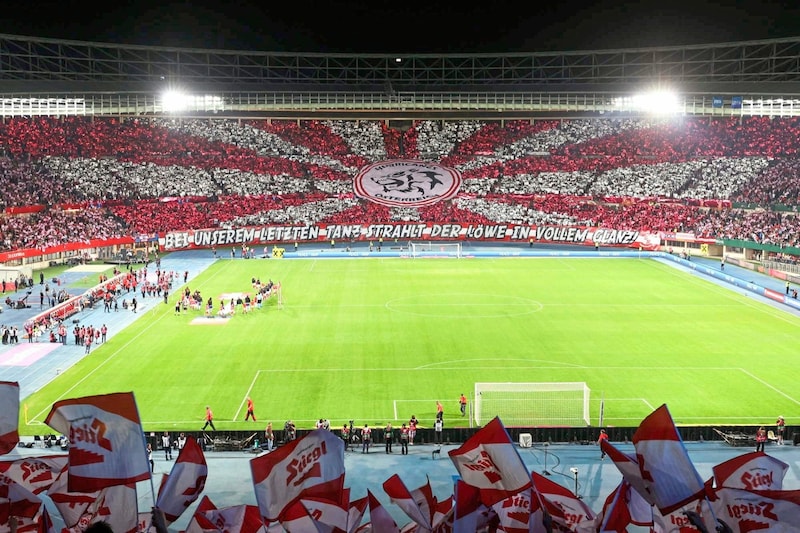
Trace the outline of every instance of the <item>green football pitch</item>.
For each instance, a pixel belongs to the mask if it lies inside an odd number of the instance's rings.
[[[766,424],[797,410],[800,399],[800,351],[797,347],[800,318],[657,261],[646,259],[491,258],[435,259],[368,259],[218,261],[187,285],[217,303],[222,294],[253,292],[251,278],[280,280],[282,304],[273,296],[264,308],[223,321],[204,318],[204,311],[174,314],[174,301],[158,306],[25,401],[34,424],[40,424],[55,400],[134,390],[145,430],[200,430],[206,404],[213,408],[217,430],[260,429],[269,420],[279,429],[288,418],[305,428],[326,417],[335,428],[350,420],[371,425],[400,424],[414,413],[425,427],[432,424],[437,399],[443,403],[447,426],[470,425],[458,412],[458,397],[464,392],[473,406],[475,382],[585,382],[591,391],[590,422],[598,425],[602,400],[605,425],[636,426],[657,407],[666,402],[677,424]],[[500,414],[507,426],[519,425],[530,405],[559,407],[557,398],[539,404],[522,395]],[[254,399],[258,423],[244,422],[246,397]],[[26,426],[22,420],[20,431],[35,433],[41,426]]]

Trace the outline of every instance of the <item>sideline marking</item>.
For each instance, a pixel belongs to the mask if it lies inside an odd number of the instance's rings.
[[[65,398],[70,393],[99,369],[148,332],[150,328],[165,317],[172,316],[165,312],[153,320],[147,325],[136,335],[127,342],[118,348],[91,370],[83,376],[54,400],[53,404]],[[44,415],[48,414],[53,409],[51,405],[33,416],[30,420],[34,421]],[[126,329],[142,317],[147,315],[144,313],[122,329]],[[220,270],[212,275],[207,279],[212,280],[224,270]],[[202,288],[204,284],[199,285]]]
[[[240,403],[240,405],[233,417],[233,421],[237,421],[240,415],[242,409],[246,403],[247,397],[249,397],[257,379],[262,371],[258,369],[255,373],[253,378],[250,384],[244,397]]]

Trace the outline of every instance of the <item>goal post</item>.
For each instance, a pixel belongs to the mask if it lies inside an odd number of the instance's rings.
[[[590,426],[590,390],[586,382],[485,382],[475,383],[474,400],[474,419],[477,426],[482,426],[496,416],[500,417],[504,425],[520,427],[574,426]]]
[[[409,241],[408,245],[411,257],[415,258],[426,257],[451,257],[462,258],[462,244],[458,242],[419,241]]]

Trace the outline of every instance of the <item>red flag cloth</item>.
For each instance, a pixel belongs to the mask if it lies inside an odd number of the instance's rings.
[[[251,505],[239,505],[218,509],[207,496],[204,496],[196,508],[195,513],[187,528],[185,533],[217,532],[256,533],[263,530],[263,525],[258,508]]]
[[[280,523],[286,531],[301,533],[307,532],[328,533],[342,533],[347,531],[348,521],[348,509],[339,502],[335,502],[318,498],[301,498],[289,506],[282,516]]]
[[[637,459],[619,450],[606,440],[602,440],[600,443],[601,450],[607,454],[612,460],[622,475],[624,480],[643,498],[651,505],[655,505],[655,500],[652,494],[650,494],[647,484],[643,478]]]
[[[367,493],[370,515],[371,531],[383,533],[399,533],[399,529],[396,523],[372,492],[368,488]]]
[[[70,492],[92,492],[106,487],[129,484],[150,478],[150,468],[141,424],[133,392],[93,396],[59,401],[54,404],[45,422],[54,429],[68,436],[70,445],[69,449],[68,486]]]
[[[269,453],[255,458],[250,461],[252,479],[259,508],[265,520],[269,522],[277,520],[285,508],[301,496],[308,497],[319,497],[335,501],[341,501],[345,474],[343,441],[329,430],[317,429],[300,438]]]
[[[489,508],[481,502],[480,493],[480,489],[466,483],[461,480],[457,480],[454,495],[455,499],[453,517],[453,533],[473,533],[486,525],[488,521],[490,512]]]
[[[398,474],[395,474],[383,483],[384,490],[394,504],[401,508],[415,523],[428,530],[432,530],[432,523],[433,513],[436,507],[435,499],[429,481],[424,485],[412,491],[409,490],[401,479]]]
[[[644,526],[651,526],[653,522],[653,508],[646,500],[623,479],[616,489],[606,498],[601,514],[597,517],[598,526],[597,533],[608,532],[626,533],[629,525]]]
[[[32,493],[37,495],[49,489],[57,477],[67,467],[68,457],[65,453],[51,456],[29,457],[12,460],[0,461],[0,473],[22,486]]]
[[[644,419],[632,438],[641,474],[648,491],[653,497],[656,505],[662,513],[668,513],[702,497],[704,493],[704,483],[689,457],[679,433],[665,403]]]
[[[590,508],[570,490],[546,477],[534,472],[532,473],[533,491],[537,491],[541,498],[551,504],[548,508],[554,522],[559,524],[571,531],[587,531],[593,528],[596,516]]]
[[[12,382],[0,381],[0,455],[7,454],[16,447],[19,441],[18,428],[19,419],[20,393],[19,382]]]
[[[783,480],[789,468],[789,465],[760,451],[747,453],[731,459],[713,467],[714,480],[717,487],[722,487],[752,490],[782,490]]]
[[[433,531],[439,533],[452,532],[454,508],[454,497],[451,496],[441,501],[436,501],[432,523]]]
[[[364,514],[368,505],[368,497],[366,497],[350,502],[348,513],[348,521],[347,532],[352,533],[359,527]],[[344,490],[349,491],[349,488]]]
[[[204,489],[208,473],[208,467],[202,450],[194,438],[190,436],[186,440],[185,444],[178,455],[169,475],[159,489],[156,507],[162,511],[168,524],[177,520],[186,508],[198,498]]]
[[[462,479],[466,483],[480,489],[482,502],[489,506],[530,487],[531,483],[530,476],[513,443],[499,418],[495,417],[457,449],[448,453]]]

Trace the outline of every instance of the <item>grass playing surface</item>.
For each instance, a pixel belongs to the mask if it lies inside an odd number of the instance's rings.
[[[225,324],[195,325],[202,311],[174,315],[174,299],[144,316],[26,401],[32,422],[42,422],[56,400],[103,393],[134,391],[145,430],[200,430],[206,403],[213,408],[217,430],[260,429],[270,420],[278,430],[290,418],[300,427],[311,427],[318,418],[328,418],[335,429],[348,420],[377,426],[403,423],[414,413],[424,426],[431,426],[437,399],[443,402],[447,426],[468,425],[458,414],[458,397],[463,391],[471,400],[475,382],[586,382],[592,391],[591,423],[598,424],[601,396],[605,399],[604,425],[635,426],[656,407],[666,402],[677,424],[767,424],[796,410],[800,401],[800,352],[797,348],[799,318],[653,260],[623,259],[393,259],[219,261],[187,285],[217,303],[221,293],[253,292],[250,281],[253,276],[282,282],[283,307],[273,297],[264,309],[234,316]],[[253,397],[258,423],[244,422],[246,396]],[[21,433],[36,433],[41,427],[20,422]]]

